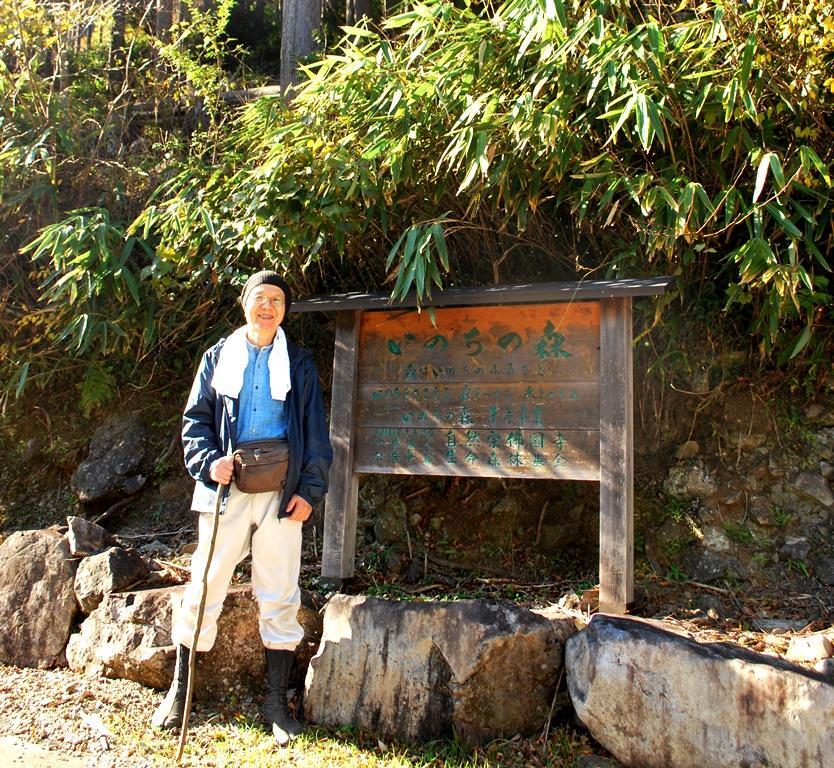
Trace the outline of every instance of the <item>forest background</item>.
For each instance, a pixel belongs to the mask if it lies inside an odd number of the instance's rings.
[[[246,274],[265,265],[285,270],[301,295],[383,289],[398,297],[413,289],[428,307],[433,286],[674,274],[676,290],[646,310],[638,329],[651,371],[682,380],[720,347],[744,350],[743,375],[772,371],[810,396],[830,383],[830,293],[832,114],[834,103],[834,10],[823,0],[658,3],[512,0],[501,5],[441,2],[370,8],[357,26],[339,26],[356,15],[356,7],[313,9],[313,42],[321,51],[302,59],[291,100],[273,94],[239,107],[241,90],[277,82],[281,58],[281,8],[222,0],[211,6],[80,0],[52,3],[12,0],[0,12],[0,281],[2,324],[0,375],[6,417],[25,392],[78,386],[81,407],[88,413],[114,399],[125,384],[189,370],[195,355],[234,321],[234,299]]]

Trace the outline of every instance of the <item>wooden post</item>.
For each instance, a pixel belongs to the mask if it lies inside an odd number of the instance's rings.
[[[600,353],[600,529],[599,574],[600,580],[599,611],[610,613],[625,613],[634,605],[633,520],[633,384],[632,361],[632,309],[630,297],[601,300]]]
[[[358,496],[358,482],[353,470],[354,444],[352,437],[353,414],[356,398],[359,328],[362,311],[343,310],[337,313],[332,387],[330,436],[334,454],[325,506],[324,535],[322,562],[322,580],[339,587],[343,579],[351,577],[354,572],[354,563]]]

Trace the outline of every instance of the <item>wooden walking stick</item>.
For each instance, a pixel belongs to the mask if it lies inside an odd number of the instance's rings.
[[[189,658],[189,667],[185,702],[176,762],[179,766],[183,754],[191,708],[196,662],[197,646],[201,628],[207,594],[208,571],[212,560],[217,534],[222,500],[226,486],[219,483],[215,505],[212,529],[205,567],[202,575],[201,594]]]

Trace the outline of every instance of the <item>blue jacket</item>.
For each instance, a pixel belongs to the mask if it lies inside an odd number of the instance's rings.
[[[319,379],[310,352],[288,341],[291,388],[286,399],[287,436],[289,447],[289,462],[285,488],[278,510],[278,517],[287,516],[286,507],[293,495],[297,494],[313,505],[320,501],[327,490],[329,469],[332,459],[332,452]],[[210,468],[213,462],[234,450],[238,416],[239,400],[226,395],[219,395],[210,384],[225,337],[205,353],[198,370],[183,415],[182,437],[186,469],[196,482],[192,508],[200,512],[214,512],[218,484],[210,479]],[[226,509],[227,492],[221,502],[221,513]]]

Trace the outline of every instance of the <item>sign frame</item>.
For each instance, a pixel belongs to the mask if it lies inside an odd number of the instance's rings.
[[[599,550],[600,612],[620,614],[629,612],[634,603],[633,510],[633,414],[632,299],[665,294],[674,279],[670,277],[506,285],[477,288],[455,288],[432,293],[432,307],[491,307],[524,304],[553,305],[554,315],[565,302],[597,302],[599,306],[599,456],[600,516]],[[332,387],[330,433],[334,454],[325,506],[322,580],[337,586],[354,575],[359,473],[355,471],[355,437],[362,321],[364,313],[379,310],[404,310],[418,307],[414,293],[395,303],[387,293],[357,294],[313,298],[293,304],[293,312],[336,311],[336,327]],[[412,474],[422,474],[417,466]]]

